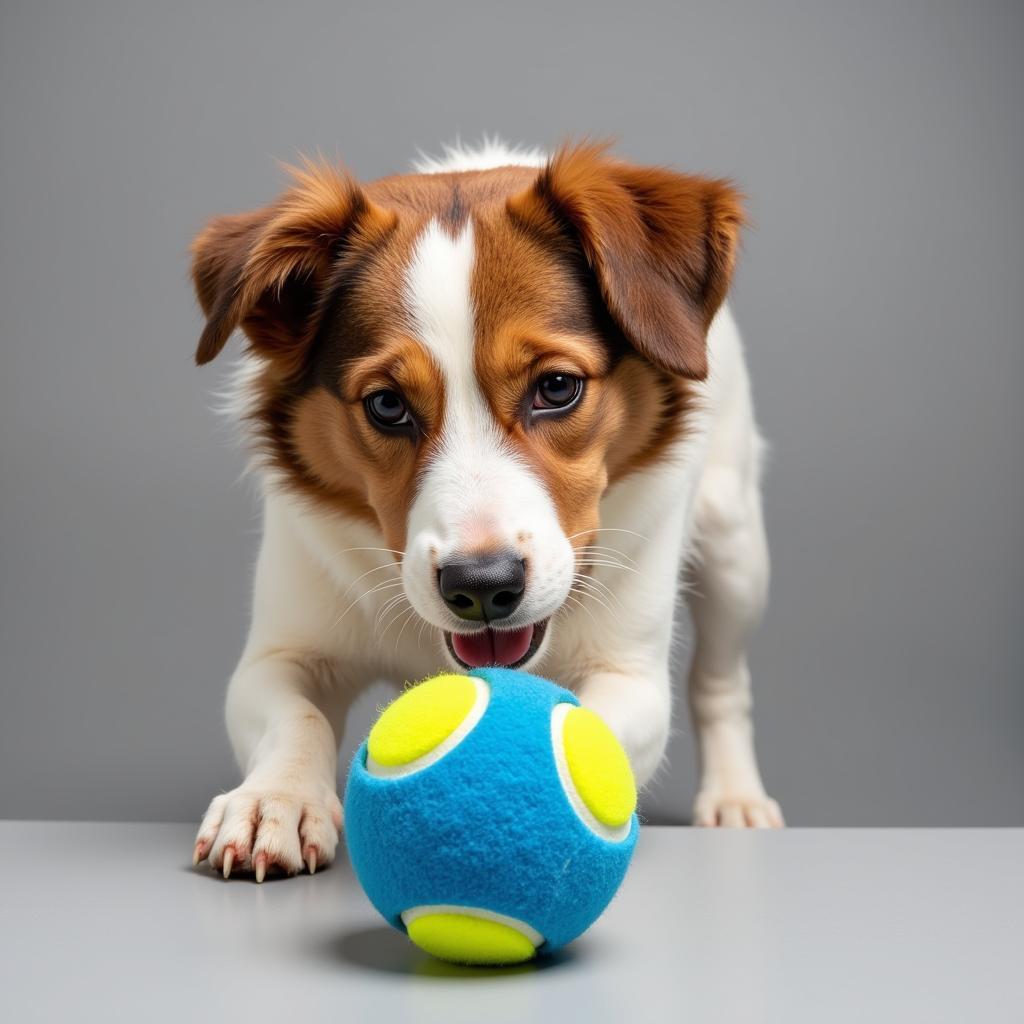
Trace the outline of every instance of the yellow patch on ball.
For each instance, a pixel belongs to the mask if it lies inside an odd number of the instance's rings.
[[[447,739],[463,722],[477,701],[478,691],[473,679],[463,675],[447,674],[434,677],[408,690],[387,707],[373,727],[368,737],[367,754],[372,761],[381,766],[396,767],[409,764],[428,754]]]
[[[637,797],[635,782],[627,756],[611,730],[595,712],[583,707],[574,707],[565,715],[562,736],[565,758],[572,782],[580,798],[597,821],[611,829],[621,828],[628,822],[636,807]]]
[[[512,926],[483,917],[459,913],[429,913],[414,918],[406,925],[409,938],[421,949],[443,960],[473,965],[496,964],[507,965],[525,962],[536,956],[536,949],[530,938]]]

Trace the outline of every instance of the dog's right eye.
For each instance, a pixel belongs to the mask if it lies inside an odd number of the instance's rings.
[[[548,373],[541,377],[537,384],[533,399],[532,408],[535,414],[566,411],[576,404],[583,390],[583,382],[580,377],[565,373]]]
[[[364,400],[364,406],[370,422],[379,429],[389,432],[405,432],[413,428],[413,420],[408,406],[402,395],[397,391],[385,389],[373,393]]]

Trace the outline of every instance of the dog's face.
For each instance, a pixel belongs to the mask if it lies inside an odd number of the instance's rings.
[[[297,172],[295,186],[269,209],[213,221],[195,242],[194,281],[208,321],[196,357],[202,364],[217,355],[235,326],[243,326],[259,362],[253,418],[277,480],[326,511],[372,521],[401,562],[404,593],[421,617],[444,632],[450,656],[463,665],[523,665],[541,652],[551,617],[566,602],[599,524],[599,500],[613,481],[656,460],[684,426],[688,382],[706,376],[705,332],[728,287],[741,216],[737,195],[725,183],[618,163],[593,146],[563,150],[543,171],[524,167],[390,178],[364,187],[321,165]]]

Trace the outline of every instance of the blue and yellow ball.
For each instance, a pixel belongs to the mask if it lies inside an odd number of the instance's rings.
[[[545,680],[513,670],[487,668],[460,675],[439,675],[409,689],[385,709],[354,758],[345,796],[346,837],[352,866],[368,897],[384,918],[426,951],[442,959],[469,964],[516,964],[564,946],[585,931],[601,914],[621,884],[637,840],[636,788],[626,755],[605,722],[569,692]]]

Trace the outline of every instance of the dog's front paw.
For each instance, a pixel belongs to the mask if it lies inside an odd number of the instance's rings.
[[[784,820],[778,803],[763,792],[745,793],[732,793],[710,789],[699,792],[694,805],[694,824],[701,827],[768,828],[780,828],[784,826]]]
[[[327,787],[318,792],[243,783],[239,788],[213,798],[199,828],[193,854],[194,865],[208,858],[211,866],[228,878],[234,869],[251,872],[257,882],[262,882],[269,870],[289,875],[298,873],[305,867],[312,873],[333,859],[342,822],[342,807],[336,793]]]

